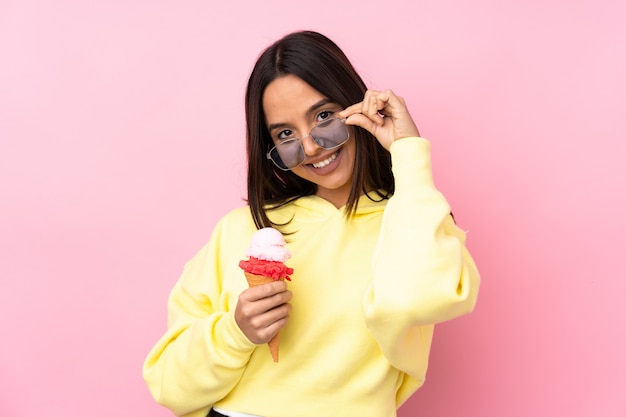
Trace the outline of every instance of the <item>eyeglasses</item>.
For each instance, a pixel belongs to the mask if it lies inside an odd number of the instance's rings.
[[[302,140],[309,136],[314,140],[316,144],[326,150],[331,150],[339,147],[345,143],[349,137],[349,132],[345,124],[345,119],[330,118],[321,122],[312,129],[309,134],[299,138],[290,138],[281,142],[275,146],[267,153],[266,157],[271,160],[280,170],[287,171],[292,169],[303,163],[305,156]]]

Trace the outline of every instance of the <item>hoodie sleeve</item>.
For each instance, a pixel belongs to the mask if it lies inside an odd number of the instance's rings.
[[[423,380],[432,334],[432,325],[472,312],[476,301],[480,279],[475,265],[465,245],[465,233],[457,227],[450,213],[450,208],[444,197],[434,186],[432,175],[429,142],[421,137],[403,139],[393,143],[391,149],[393,170],[396,188],[385,209],[379,238],[373,259],[373,280],[365,294],[363,302],[367,324],[383,353],[393,365],[419,381]]]
[[[171,292],[168,303],[168,329],[149,353],[144,363],[143,375],[150,391],[157,402],[165,406],[178,416],[206,416],[211,405],[225,396],[239,380],[255,346],[241,331],[235,321],[233,312],[228,305],[228,298],[223,294],[222,271],[219,252],[222,229],[218,223],[209,243],[184,267],[183,273]]]

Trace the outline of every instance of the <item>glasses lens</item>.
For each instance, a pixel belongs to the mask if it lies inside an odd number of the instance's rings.
[[[304,160],[304,152],[299,139],[293,139],[282,142],[270,150],[269,155],[273,162],[280,168],[284,170],[288,170],[301,164]]]
[[[324,121],[313,128],[310,134],[311,138],[321,147],[325,149],[333,149],[339,147],[347,141],[349,136],[348,130],[344,123],[341,119],[332,118]],[[289,170],[298,166],[304,161],[304,150],[302,144],[302,138],[290,139],[278,144],[271,149],[267,155],[274,163],[277,167],[283,170]]]
[[[325,121],[313,128],[310,134],[318,145],[325,149],[332,149],[341,145],[347,141],[348,137],[348,131],[343,120],[334,118]]]

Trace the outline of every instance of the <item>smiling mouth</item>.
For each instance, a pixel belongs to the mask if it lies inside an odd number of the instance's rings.
[[[339,151],[340,150],[337,150],[325,160],[312,164],[311,165],[315,168],[322,168],[329,165],[331,163],[337,158]]]

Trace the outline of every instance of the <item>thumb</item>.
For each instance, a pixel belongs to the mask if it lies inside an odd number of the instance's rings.
[[[351,115],[346,119],[345,124],[347,125],[351,125],[360,127],[364,129],[376,137],[376,133],[379,127],[379,125],[375,123],[372,119],[360,113],[355,114]]]

